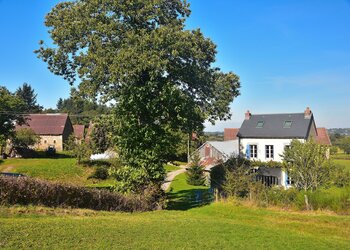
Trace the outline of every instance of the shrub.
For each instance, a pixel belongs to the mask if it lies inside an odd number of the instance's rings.
[[[285,208],[289,208],[294,207],[294,204],[297,199],[298,192],[299,191],[293,188],[292,188],[285,190],[281,187],[273,187],[271,188],[267,188],[267,203],[270,205],[279,206]]]
[[[188,184],[196,186],[201,186],[205,184],[206,177],[205,177],[204,173],[204,169],[202,166],[194,165],[189,167],[186,173],[187,177],[186,179]]]
[[[350,186],[350,171],[346,170],[344,167],[340,166],[334,166],[334,167],[331,172],[331,183],[337,187],[345,187]]]
[[[115,177],[116,181],[115,189],[117,192],[126,193],[142,193],[145,188],[149,186],[150,182],[149,176],[145,170],[146,169],[139,168],[135,168],[127,166],[124,166],[117,169],[113,168],[111,169],[110,174],[111,176]]]
[[[144,191],[141,195],[124,195],[103,190],[90,189],[82,187],[57,184],[30,178],[26,178],[0,177],[0,204],[5,205],[12,205],[16,204],[25,205],[41,205],[51,207],[61,207],[82,208],[98,210],[117,211],[133,212],[134,211],[146,211],[158,209],[164,205],[164,200],[162,194],[162,192],[153,187],[147,188]]]
[[[328,189],[320,189],[314,192],[309,192],[303,191],[299,193],[297,199],[296,204],[299,209],[306,209],[304,198],[305,194],[307,196],[311,209],[316,210],[331,210],[339,213],[344,212],[350,212],[350,187],[340,188],[333,187]]]
[[[187,183],[191,185],[198,186],[204,185],[205,183],[206,178],[204,174],[204,167],[200,165],[200,159],[198,154],[196,154],[193,158],[192,165],[187,169],[186,176]]]
[[[332,167],[332,162],[327,157],[329,147],[324,145],[317,144],[314,140],[309,140],[303,143],[297,140],[293,140],[290,147],[286,149],[283,155],[283,166],[288,175],[294,181],[294,185],[297,189],[302,190],[310,190],[314,191],[318,188],[329,183],[330,179],[330,174]]]
[[[279,187],[274,187],[270,188],[263,185],[259,183],[255,183],[257,184],[251,186],[250,191],[250,195],[251,201],[255,202],[259,206],[278,206],[284,208],[292,208],[300,210],[330,210],[339,213],[348,213],[350,210],[350,187],[340,188],[333,187],[328,189],[319,189],[313,192],[311,191],[299,191],[294,188],[292,188],[285,190]],[[308,207],[305,201],[305,195],[308,200]]]
[[[224,190],[225,195],[231,196],[242,197],[246,197],[249,193],[250,186],[255,184],[254,182],[255,178],[255,174],[251,172],[250,162],[245,159],[239,157],[237,158],[232,158],[223,164],[224,173],[224,180],[222,186],[223,192]]]
[[[32,129],[28,128],[21,128],[23,129],[16,130],[15,135],[12,140],[13,146],[16,148],[27,148],[31,146],[34,146],[35,144],[40,142],[40,136],[37,135]]]
[[[91,178],[103,180],[106,180],[108,178],[109,174],[108,168],[102,166],[98,166],[100,167],[97,167],[94,173],[90,176],[88,177]]]

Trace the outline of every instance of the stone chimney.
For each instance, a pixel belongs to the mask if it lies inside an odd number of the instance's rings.
[[[308,106],[304,112],[304,118],[306,119],[310,119],[312,115],[312,112]]]
[[[245,114],[245,120],[249,120],[251,116],[251,114],[249,110],[247,110],[247,112]]]

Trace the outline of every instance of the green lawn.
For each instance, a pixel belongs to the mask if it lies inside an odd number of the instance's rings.
[[[174,171],[181,169],[180,167],[168,164],[164,165],[164,166],[166,173]]]
[[[184,211],[160,211],[131,214],[127,213],[95,212],[84,210],[77,210],[49,209],[37,207],[33,208],[0,208],[0,248],[9,248],[13,249],[24,248],[40,248],[66,249],[70,248],[89,249],[93,248],[98,249],[114,248],[119,249],[256,249],[350,249],[350,217],[330,215],[308,214],[277,211],[239,206],[226,203],[217,203],[211,205]]]
[[[111,248],[118,249],[350,249],[350,216],[344,216],[315,212],[295,212],[243,206],[221,202],[207,205],[206,202],[192,202],[195,197],[199,195],[202,199],[208,192],[208,188],[203,186],[196,187],[187,184],[185,174],[180,174],[175,178],[167,194],[170,201],[167,210],[142,213],[97,212],[89,210],[34,207],[0,207],[0,249],[26,249],[30,248],[39,249],[45,248],[54,249],[107,249]],[[41,168],[48,166],[64,169],[74,167],[78,169],[64,171],[66,178],[75,179],[74,175],[84,176],[74,164],[74,161],[49,161],[45,160],[43,164],[32,162],[27,165],[19,159],[4,161],[0,166],[12,164],[17,166],[16,171],[21,167],[26,171],[26,166],[34,173],[41,173],[41,176],[52,176]]]
[[[187,184],[186,179],[186,175],[187,174],[183,173],[176,176],[172,183],[167,191],[168,198],[169,200],[168,209],[173,210],[186,210],[191,208],[200,206],[208,204],[212,199],[212,195],[208,192],[209,188],[205,186],[194,186]]]
[[[105,187],[106,183],[111,183],[114,181],[112,180],[101,181],[90,179],[87,178],[93,173],[94,169],[93,167],[86,167],[77,165],[75,158],[43,158],[23,159],[17,158],[19,159],[7,159],[0,162],[0,171],[20,173],[30,176],[46,180],[79,185],[95,186],[99,186],[100,181]]]

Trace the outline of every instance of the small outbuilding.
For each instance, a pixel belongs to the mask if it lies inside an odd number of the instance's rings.
[[[201,160],[201,164],[206,167],[206,170],[208,170],[214,166],[229,159],[232,156],[238,156],[239,154],[239,147],[238,140],[230,140],[226,141],[208,141],[206,142],[194,152],[198,153]]]

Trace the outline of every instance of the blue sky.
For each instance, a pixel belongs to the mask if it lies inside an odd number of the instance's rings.
[[[218,45],[217,65],[224,71],[232,71],[239,75],[242,83],[241,94],[231,105],[232,121],[218,122],[215,127],[207,125],[207,131],[219,131],[226,127],[238,127],[244,118],[244,112],[248,109],[253,113],[303,112],[306,106],[310,106],[315,115],[317,126],[334,127],[350,127],[350,0],[286,0],[282,1],[270,0],[241,1],[229,0],[190,0],[192,14],[187,22],[187,28],[199,28]],[[46,28],[43,23],[45,14],[59,1],[54,0],[40,1],[16,0],[0,0],[0,85],[4,85],[13,91],[24,82],[29,82],[38,94],[38,102],[46,107],[55,107],[59,97],[68,98],[70,87],[67,82],[49,72],[46,65],[37,58],[33,51],[38,48],[39,39],[49,41]]]

